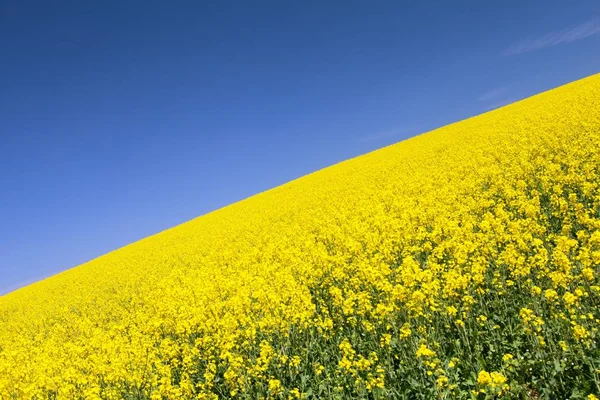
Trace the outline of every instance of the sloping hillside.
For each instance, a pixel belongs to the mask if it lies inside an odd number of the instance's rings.
[[[140,241],[61,274],[0,297],[0,398],[174,399],[179,398],[472,398],[580,398],[600,392],[600,353],[597,342],[600,319],[600,75],[595,75],[488,113],[419,136],[314,173]]]

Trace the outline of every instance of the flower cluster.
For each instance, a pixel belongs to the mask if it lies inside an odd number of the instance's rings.
[[[597,398],[599,386],[600,266],[600,74],[330,167],[138,242],[73,269],[0,298],[0,398],[13,399],[192,399],[238,398],[242,399],[439,398]]]

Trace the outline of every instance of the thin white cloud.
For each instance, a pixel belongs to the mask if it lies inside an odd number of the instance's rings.
[[[487,92],[480,96],[477,100],[479,102],[488,102],[496,99],[500,97],[507,92],[508,88],[506,87],[499,87],[491,90]]]
[[[595,18],[573,27],[563,30],[550,32],[542,36],[528,38],[515,43],[508,48],[503,54],[510,56],[526,53],[553,46],[574,42],[600,33],[600,18]]]
[[[494,109],[499,108],[517,101],[519,100],[515,98],[509,98],[511,99],[506,99],[498,101],[485,108],[485,111],[490,111]]]

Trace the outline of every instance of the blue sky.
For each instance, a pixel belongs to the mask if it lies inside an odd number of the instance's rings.
[[[101,2],[0,0],[0,294],[71,267],[149,235],[326,166],[600,71],[600,2],[594,1],[413,2],[321,1],[224,2],[106,1]]]

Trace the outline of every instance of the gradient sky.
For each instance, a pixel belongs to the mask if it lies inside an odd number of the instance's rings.
[[[0,0],[0,294],[76,265],[154,233],[334,163],[600,71],[600,3],[596,1],[379,1],[240,1],[218,2],[196,1],[60,1]]]

